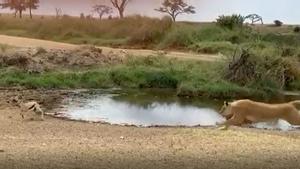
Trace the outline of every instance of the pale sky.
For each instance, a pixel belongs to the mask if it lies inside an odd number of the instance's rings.
[[[188,3],[196,7],[197,13],[192,15],[183,15],[178,18],[179,20],[196,21],[214,21],[218,16],[223,14],[227,15],[235,13],[245,15],[249,14],[256,13],[262,16],[266,23],[270,23],[277,19],[281,20],[285,23],[294,24],[300,24],[300,9],[299,11],[300,4],[300,0],[187,0]],[[65,14],[73,15],[77,15],[77,16],[81,13],[90,14],[91,6],[98,3],[99,4],[105,3],[108,4],[109,0],[41,0],[40,8],[33,13],[40,14],[50,14],[55,15],[55,7],[61,7]],[[127,9],[126,15],[137,14],[145,15],[150,16],[160,16],[162,15],[152,9],[158,8],[163,0],[132,0]],[[7,12],[5,9],[1,11]]]

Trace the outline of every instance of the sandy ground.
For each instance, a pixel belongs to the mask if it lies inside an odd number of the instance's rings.
[[[34,39],[28,38],[10,36],[4,35],[0,35],[0,44],[6,44],[12,46],[19,47],[32,48],[41,47],[47,49],[61,49],[70,50],[78,48],[79,45],[75,45],[66,43],[55,42],[51,41]],[[208,61],[215,61],[221,57],[221,56],[217,55],[199,54],[192,53],[174,52],[168,52],[164,55],[168,57],[173,57],[181,59],[190,59]],[[127,54],[129,54],[137,56],[143,56],[156,55],[164,52],[151,50],[133,49],[118,49],[106,47],[98,47],[102,49],[104,54],[106,54],[112,52],[121,53],[119,52],[124,52]]]
[[[227,131],[220,131],[213,128],[142,128],[116,126],[68,121],[47,117],[45,121],[29,120],[30,114],[23,121],[19,115],[20,109],[5,102],[17,93],[29,94],[28,99],[36,99],[43,102],[43,106],[53,101],[58,101],[60,98],[65,97],[65,93],[59,93],[52,91],[13,91],[1,90],[0,97],[0,169],[56,169],[60,168],[65,169],[99,169],[103,168],[134,169],[160,169],[164,168],[177,169],[181,169],[185,168],[189,169],[206,168],[212,169],[229,168],[233,169],[237,168],[250,169],[254,168],[271,169],[278,169],[299,168],[300,164],[300,132],[296,131],[285,132],[260,130],[234,127]],[[50,98],[51,101],[45,102]]]

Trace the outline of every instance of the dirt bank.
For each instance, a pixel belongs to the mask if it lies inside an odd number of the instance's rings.
[[[12,46],[20,47],[25,48],[36,48],[41,47],[48,50],[73,50],[79,47],[81,45],[76,45],[72,44],[56,42],[44,40],[34,39],[30,38],[18,37],[4,35],[0,35],[0,44],[4,44]],[[98,47],[102,49],[104,54],[115,53],[124,53],[124,52],[130,55],[139,56],[147,56],[152,55],[163,54],[168,57],[183,59],[189,59],[205,61],[215,61],[221,57],[218,55],[199,54],[193,53],[187,53],[171,51],[166,52],[150,50],[134,49],[119,49],[107,47]]]
[[[42,48],[22,48],[24,49],[16,48],[10,48],[4,52],[0,53],[0,66],[5,67],[11,67],[20,68],[29,72],[36,73],[40,73],[44,71],[55,70],[59,69],[61,70],[71,68],[79,68],[83,69],[95,66],[108,65],[114,64],[121,63],[125,56],[125,55],[111,53],[107,54],[103,54],[102,49],[91,46],[80,46],[80,47],[70,50],[56,49],[46,50]]]
[[[55,105],[59,99],[65,97],[68,92],[25,90],[0,90],[0,168],[7,169],[13,169],[17,168],[28,169],[35,168],[52,169],[56,168],[77,169],[123,168],[139,169],[143,168],[148,169],[173,168],[171,169],[194,168],[209,168],[213,169],[226,168],[239,168],[250,169],[255,168],[274,169],[299,168],[300,160],[300,133],[296,131],[291,132],[269,131],[242,128],[233,128],[228,131],[220,131],[210,128],[206,129],[202,128],[140,128],[115,126],[66,121],[61,120],[50,117],[46,117],[46,121],[38,121],[22,120],[19,114],[19,109],[7,103],[10,97],[20,93],[27,95],[26,100],[34,99],[42,102],[42,106],[49,105]]]

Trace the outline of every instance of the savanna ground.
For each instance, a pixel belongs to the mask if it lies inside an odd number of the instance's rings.
[[[298,168],[300,163],[300,135],[298,131],[283,132],[277,131],[268,131],[252,129],[232,127],[229,131],[221,131],[214,128],[142,128],[117,126],[95,123],[86,123],[62,120],[46,116],[46,121],[32,121],[28,119],[31,117],[36,117],[31,114],[26,115],[26,120],[21,119],[20,113],[19,109],[10,105],[5,101],[13,96],[21,93],[29,99],[41,100],[49,109],[67,95],[68,91],[22,90],[18,90],[2,90],[0,98],[0,130],[1,134],[0,141],[0,168],[6,169],[11,168],[20,168],[24,169],[39,168],[48,169],[59,168],[74,169],[125,168],[138,169],[143,168],[147,169],[160,168],[172,168],[176,169],[187,168],[209,168],[213,169],[224,168],[232,169],[239,168],[251,169],[255,168],[274,169]]]
[[[125,88],[167,88],[175,89],[179,97],[209,97],[213,99],[258,98],[272,97],[284,90],[300,90],[299,73],[299,34],[293,31],[293,26],[276,27],[272,26],[248,26],[229,29],[221,27],[215,24],[181,23],[172,24],[168,18],[156,19],[137,16],[118,20],[97,21],[66,17],[59,20],[45,17],[32,20],[18,20],[4,16],[0,16],[0,33],[4,34],[79,44],[89,44],[128,48],[146,48],[151,53],[139,57],[139,49],[132,53],[121,50],[111,52],[88,46],[66,49],[41,47],[33,45],[31,49],[1,45],[0,68],[0,85],[2,89],[0,95],[0,168],[80,168],[209,168],[283,168],[299,168],[300,160],[300,136],[299,131],[282,132],[233,127],[228,131],[220,131],[213,128],[146,128],[126,127],[68,121],[47,117],[44,122],[33,120],[22,120],[18,108],[6,101],[17,95],[26,96],[25,100],[37,100],[46,111],[50,111],[67,94],[64,90],[87,88],[87,89],[120,87]],[[192,58],[184,59],[170,56],[175,49],[181,53],[192,52]],[[217,55],[216,60],[194,59],[204,54]],[[228,69],[231,65],[239,65],[238,69]],[[237,48],[248,48],[252,51],[237,50]],[[231,59],[235,52],[238,59]],[[250,67],[248,71],[240,71]]]

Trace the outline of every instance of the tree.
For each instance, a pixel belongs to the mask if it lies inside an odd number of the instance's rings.
[[[30,18],[32,18],[32,11],[33,9],[37,9],[39,7],[38,3],[39,5],[39,0],[26,0],[26,7],[29,8]]]
[[[99,16],[100,20],[102,19],[103,15],[107,14],[111,14],[113,12],[111,7],[104,5],[94,5],[93,8],[93,12],[96,12]]]
[[[85,14],[84,13],[80,13],[80,19],[85,19]]]
[[[256,14],[252,14],[248,15],[243,19],[246,20],[248,19],[251,20],[251,24],[253,25],[258,22],[261,22],[259,23],[263,24],[263,20],[262,17]]]
[[[22,18],[22,14],[24,10],[25,12],[26,8],[26,0],[2,0],[2,3],[0,5],[2,8],[10,8],[11,10],[15,10],[15,18],[17,14],[18,13],[19,13],[19,17]]]
[[[113,6],[118,10],[120,18],[124,18],[124,11],[127,5],[130,1],[131,0],[110,0]]]
[[[15,8],[14,2],[10,0],[2,0],[1,5],[0,3],[0,7],[3,9],[8,8],[10,8],[10,10],[15,10],[14,14],[15,18],[17,14],[17,10]]]
[[[60,8],[55,8],[56,15],[56,19],[59,19],[63,14],[62,9]]]
[[[175,22],[178,15],[183,14],[192,14],[196,13],[195,8],[194,6],[191,6],[184,2],[184,0],[164,0],[163,4],[162,2],[162,7],[159,8],[154,10],[161,12],[169,14],[172,18],[174,22]]]

